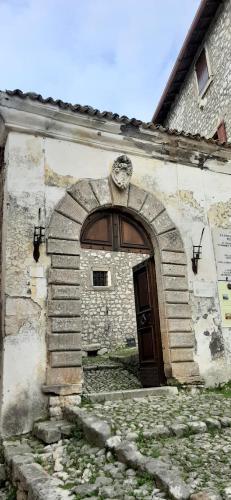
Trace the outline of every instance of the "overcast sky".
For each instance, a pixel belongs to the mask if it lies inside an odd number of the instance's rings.
[[[19,88],[24,91],[32,91],[73,103],[88,104],[101,110],[107,110],[150,121],[163,89],[189,27],[199,4],[199,0],[0,0],[0,53],[1,57],[0,90]]]

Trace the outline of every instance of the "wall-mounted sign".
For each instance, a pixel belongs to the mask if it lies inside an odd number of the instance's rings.
[[[219,282],[218,284],[219,296],[221,312],[222,322],[222,326],[225,327],[231,327],[231,283],[223,282]]]
[[[197,297],[205,297],[210,298],[215,296],[215,284],[214,282],[210,282],[200,281],[198,280],[193,283],[193,288],[194,296]]]
[[[227,229],[217,228],[219,229],[214,229],[213,234],[214,247],[217,269],[218,281],[227,281],[231,282],[231,229]]]

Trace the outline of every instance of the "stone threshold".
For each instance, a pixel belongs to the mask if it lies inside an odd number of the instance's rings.
[[[96,365],[83,365],[83,371],[93,371],[109,369],[120,369],[121,371],[121,365],[119,364],[98,364],[100,365],[94,364]]]
[[[175,396],[173,395],[178,395],[178,388],[173,386],[164,386],[160,387],[145,388],[137,389],[133,389],[118,391],[112,391],[97,393],[85,393],[83,397],[91,402],[100,402],[121,400],[137,398],[143,398],[149,396],[153,396],[170,395]]]

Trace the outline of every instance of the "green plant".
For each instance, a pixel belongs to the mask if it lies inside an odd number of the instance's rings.
[[[11,487],[8,493],[7,492],[6,500],[16,500],[17,496],[16,488],[15,487]]]

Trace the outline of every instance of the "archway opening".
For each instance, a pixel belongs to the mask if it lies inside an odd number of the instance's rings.
[[[82,287],[81,298],[82,334],[83,352],[92,360],[92,353],[107,355],[112,352],[115,358],[115,353],[124,354],[124,363],[128,359],[131,364],[130,368],[138,374],[142,385],[146,387],[160,385],[165,382],[161,339],[159,321],[159,316],[153,247],[150,237],[142,224],[129,213],[117,208],[99,210],[88,216],[83,225],[81,232],[81,281]]]

